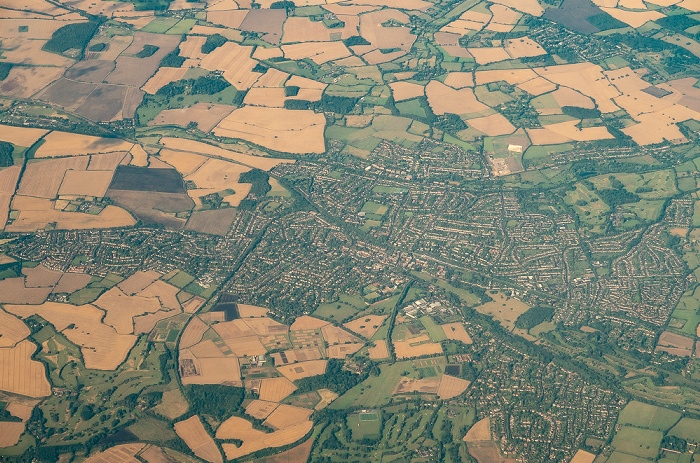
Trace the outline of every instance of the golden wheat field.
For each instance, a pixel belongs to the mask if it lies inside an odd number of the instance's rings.
[[[471,344],[472,340],[462,323],[457,322],[441,325],[444,331],[447,338],[460,341],[466,344]]]
[[[266,378],[260,380],[260,387],[259,396],[260,400],[275,402],[279,402],[297,389],[297,387],[287,379],[283,377],[276,378]]]
[[[65,132],[54,131],[44,136],[45,143],[34,153],[36,158],[67,156],[73,156],[120,151],[129,151],[133,145],[133,143],[118,139],[110,138],[104,138]]]
[[[368,348],[368,354],[371,359],[383,359],[389,357],[389,354],[386,342],[385,340],[378,340],[374,342],[374,346]]]
[[[51,395],[51,388],[46,376],[44,365],[40,362],[30,359],[38,347],[28,340],[24,340],[12,347],[6,347],[0,348],[0,390],[30,397],[43,397]]]
[[[307,421],[314,410],[283,404],[281,404],[268,416],[264,423],[266,425],[278,430],[301,424]]]
[[[303,315],[295,319],[294,323],[290,326],[290,331],[308,330],[312,330],[317,329],[329,324],[329,322],[313,317],[307,315]]]
[[[471,383],[469,381],[444,374],[441,379],[437,393],[439,398],[442,400],[450,399],[459,395],[464,392]]]
[[[174,429],[177,434],[188,446],[196,456],[211,463],[223,463],[223,459],[213,439],[207,433],[198,416],[194,416],[174,424]]]
[[[245,409],[246,414],[260,420],[266,419],[274,410],[278,405],[278,403],[259,400],[253,400]]]
[[[303,378],[322,374],[325,372],[327,364],[327,360],[309,360],[311,361],[300,362],[277,367],[277,370],[284,376],[291,381]]]
[[[367,315],[346,323],[342,326],[366,338],[371,338],[379,329],[387,317],[386,315]]]

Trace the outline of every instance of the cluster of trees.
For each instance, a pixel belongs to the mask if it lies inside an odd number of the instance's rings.
[[[205,42],[201,47],[201,52],[207,54],[226,43],[227,39],[223,36],[219,34],[215,34],[208,36]]]
[[[239,410],[245,396],[245,388],[219,385],[189,385],[184,388],[193,413],[199,415],[209,415],[220,421],[224,420]]]
[[[1,81],[7,78],[11,69],[14,65],[11,63],[6,63],[2,62],[4,63],[0,63],[0,81]]]
[[[146,58],[152,56],[158,51],[159,47],[154,45],[146,44],[135,56],[139,58]]]
[[[186,59],[185,57],[179,56],[180,51],[179,47],[178,47],[163,58],[160,63],[160,67],[181,67]]]
[[[551,321],[555,311],[553,307],[541,306],[536,306],[529,309],[518,317],[515,322],[515,327],[522,329],[529,330],[542,323],[547,321]]]
[[[301,379],[295,382],[300,392],[307,392],[323,388],[326,388],[340,395],[341,395],[365,379],[366,375],[362,376],[343,369],[343,361],[336,359],[329,359],[326,371],[323,375],[319,375]]]
[[[585,119],[598,118],[601,116],[601,112],[596,109],[590,109],[574,106],[563,106],[561,109],[564,114],[578,119]]]
[[[195,79],[186,79],[170,83],[158,90],[155,95],[162,95],[170,98],[179,95],[197,95],[201,94],[212,95],[220,92],[230,86],[229,82],[219,76],[201,76]]]
[[[12,166],[14,163],[13,157],[12,157],[14,149],[13,145],[8,142],[0,141],[0,167],[5,167]]]
[[[43,47],[44,50],[58,53],[62,53],[70,49],[75,49],[84,50],[86,46],[97,30],[100,24],[98,21],[91,20],[86,22],[68,24],[58,29],[53,33],[51,38]]]

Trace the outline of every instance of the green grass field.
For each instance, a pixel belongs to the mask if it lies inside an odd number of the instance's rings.
[[[353,440],[370,439],[379,439],[381,436],[381,423],[380,412],[374,412],[370,413],[362,413],[348,416],[347,420],[347,424],[351,431]]]
[[[175,276],[168,280],[168,283],[179,288],[184,288],[194,281],[195,278],[183,271],[179,271]]]
[[[335,409],[342,409],[356,406],[371,407],[375,407],[388,404],[394,389],[398,383],[400,376],[418,377],[418,376],[410,361],[404,361],[389,365],[381,365],[381,374],[378,376],[370,376],[363,382],[357,385],[330,405],[329,407]]]
[[[671,428],[679,419],[681,414],[672,410],[643,403],[636,401],[632,401],[621,411],[618,421],[619,424],[641,427],[653,430],[665,431]]]
[[[658,454],[661,441],[663,434],[659,431],[637,428],[629,426],[623,426],[613,439],[612,446],[618,451],[631,455],[638,456],[644,458],[655,458]]]
[[[447,338],[441,326],[437,325],[431,317],[427,316],[420,317],[420,323],[424,326],[430,337],[433,341],[438,342],[447,339]]]
[[[681,419],[669,432],[668,434],[674,436],[693,442],[700,443],[700,420],[685,417]]]

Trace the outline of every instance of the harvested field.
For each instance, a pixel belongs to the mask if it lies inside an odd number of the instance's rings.
[[[187,194],[136,191],[109,189],[106,196],[112,199],[116,204],[133,213],[136,218],[148,223],[158,223],[170,228],[179,229],[184,227],[186,220],[174,217],[174,213],[190,211],[194,204]],[[132,218],[132,223],[136,222]]]
[[[244,336],[246,337],[224,338],[225,344],[239,357],[264,355],[267,351],[257,336]]]
[[[271,413],[265,421],[264,424],[273,428],[273,429],[280,430],[307,422],[313,410],[289,405],[281,404]]]
[[[121,162],[127,155],[128,153],[124,151],[119,151],[110,153],[93,155],[90,156],[90,161],[88,165],[88,170],[105,171],[114,171]],[[141,145],[134,145],[132,151],[137,147]]]
[[[235,194],[225,194],[223,200],[236,207],[247,195],[253,185],[248,183],[238,183],[240,174],[250,171],[249,167],[216,159],[208,159],[194,172],[185,177],[185,181],[193,182],[196,188],[188,190],[188,194],[195,200],[196,204],[201,205],[201,197],[214,193],[222,192],[228,189],[233,189]]]
[[[420,379],[402,377],[393,392],[394,395],[415,392],[436,394],[440,385],[440,378]]]
[[[474,87],[474,78],[472,73],[462,72],[450,72],[444,80],[444,84],[456,89],[461,89],[467,87]]]
[[[280,164],[285,163],[294,163],[294,160],[274,158],[267,158],[245,154],[221,148],[207,144],[195,141],[168,137],[165,137],[160,140],[160,144],[174,149],[207,155],[222,157],[244,165],[268,171]]]
[[[130,443],[115,446],[101,452],[94,454],[85,460],[84,463],[136,463],[142,461],[134,457],[138,453],[148,444],[140,443]]]
[[[110,83],[129,85],[138,88],[145,84],[148,79],[156,72],[162,59],[177,47],[182,37],[177,35],[156,34],[136,31],[134,34],[132,43],[128,47],[116,60],[116,66],[114,70],[105,80]],[[135,56],[125,56],[128,54],[134,55],[138,53],[143,49],[145,45],[150,45],[157,46],[158,50],[151,56],[143,58],[139,58]]]
[[[593,463],[597,455],[592,454],[583,450],[578,450],[570,462],[571,463]]]
[[[685,142],[685,138],[678,128],[676,123],[695,117],[698,113],[676,105],[667,109],[644,114],[636,117],[638,124],[622,129],[624,133],[632,137],[635,142],[641,145],[660,143],[666,141],[678,141]]]
[[[226,455],[227,459],[234,459],[267,448],[274,448],[294,443],[304,437],[313,427],[313,422],[309,421],[272,433],[268,434],[252,429],[252,424],[246,420],[236,417],[232,417],[221,425],[217,431],[217,438],[223,439],[234,438],[242,440],[243,444],[239,447],[234,444],[225,443],[221,445]]]
[[[223,463],[222,457],[213,439],[207,433],[200,420],[196,415],[186,420],[175,423],[174,428],[177,434],[188,446],[196,456],[211,463]]]
[[[295,391],[298,388],[286,378],[282,377],[270,378],[261,379],[260,382],[259,399],[261,400],[273,402],[279,402],[286,397]]]
[[[443,375],[437,392],[438,396],[441,400],[446,400],[457,396],[464,392],[470,384],[470,381],[446,375]]]
[[[547,52],[536,42],[528,37],[525,37],[517,39],[510,39],[505,41],[505,50],[512,58],[533,57],[547,54]]]
[[[270,311],[266,308],[245,304],[238,304],[239,317],[244,318],[248,318],[261,317],[265,316]]]
[[[386,340],[378,340],[373,342],[375,343],[374,347],[369,347],[368,350],[369,357],[372,359],[383,359],[389,357],[389,353],[387,347]]]
[[[397,10],[389,9],[384,9],[366,13],[360,16],[360,35],[378,49],[401,49],[405,54],[409,52],[417,36],[410,33],[411,29],[405,26],[384,27],[383,24],[389,21],[404,24],[409,24],[410,20],[408,15]]]
[[[21,435],[24,431],[25,427],[25,422],[0,422],[0,448],[10,447],[17,444]],[[0,348],[0,357],[2,351]]]
[[[631,11],[618,8],[612,8],[602,7],[601,9],[614,18],[629,25],[634,28],[638,28],[651,21],[665,17],[665,15],[658,11]]]
[[[47,380],[44,365],[40,362],[31,359],[38,346],[27,340],[23,340],[13,347],[8,347],[0,348],[0,390],[11,393],[32,397],[43,397],[51,395],[51,386]]]
[[[206,132],[211,131],[222,119],[230,114],[236,107],[228,105],[209,103],[198,103],[193,106],[186,108],[165,110],[160,113],[151,121],[146,124],[150,126],[157,125],[175,125],[185,127],[192,122],[196,122],[199,130]]]
[[[516,129],[502,114],[498,113],[489,116],[478,118],[469,119],[467,122],[470,126],[483,133],[489,136],[496,136],[509,134],[514,132]]]
[[[13,166],[0,170],[0,230],[4,228],[7,222],[10,205],[22,168],[19,166]]]
[[[329,358],[342,359],[349,355],[351,355],[360,350],[365,345],[362,343],[351,343],[347,344],[340,344],[331,346],[326,349],[326,353]]]
[[[690,356],[692,352],[694,343],[693,339],[666,331],[664,331],[660,336],[659,340],[656,347],[656,351],[664,351],[671,354],[683,357]]]
[[[184,177],[193,172],[207,160],[207,158],[193,153],[174,151],[167,149],[162,149],[159,154],[159,159],[174,167]]]
[[[328,324],[322,327],[321,329],[324,339],[329,345],[350,343],[361,342],[357,337],[342,329],[333,325]]]
[[[182,304],[183,310],[186,313],[194,313],[207,301],[199,296],[195,296]]]
[[[539,76],[525,82],[516,85],[518,88],[531,94],[535,96],[550,92],[556,89],[556,85],[549,81]]]
[[[478,312],[491,316],[498,321],[505,327],[511,331],[514,327],[515,320],[531,307],[517,299],[506,296],[504,293],[498,292],[494,294],[492,291],[489,295],[493,300],[485,304],[475,307]]]
[[[371,338],[377,331],[387,317],[386,315],[378,316],[380,315],[367,315],[369,316],[364,316],[350,322],[344,324],[343,326],[352,331],[366,338]]]
[[[65,156],[76,156],[89,154],[106,153],[117,151],[129,151],[134,144],[123,140],[114,138],[104,138],[72,133],[53,131],[44,137],[45,143],[36,151],[34,157],[39,158]],[[69,167],[75,169],[78,167]]]
[[[238,319],[213,325],[213,329],[220,335],[223,340],[245,337],[253,337],[257,334],[241,319]]]
[[[161,280],[157,280],[145,289],[138,293],[138,296],[147,297],[157,297],[164,309],[178,310],[181,308],[176,294],[181,290]]]
[[[290,326],[290,331],[307,330],[312,330],[317,329],[329,324],[329,322],[313,317],[307,315],[303,315],[295,319],[294,323]]]
[[[239,29],[243,31],[256,32],[261,33],[261,38],[271,44],[277,44],[281,41],[283,25],[287,17],[286,10],[282,9],[251,9],[242,22]]]
[[[161,274],[152,270],[147,271],[138,271],[117,285],[119,289],[123,291],[127,295],[132,296],[146,288],[162,276]]]
[[[317,347],[313,347],[311,348],[296,348],[271,354],[276,366],[279,366],[291,364],[296,364],[296,362],[303,362],[311,360],[317,360],[323,358]],[[295,344],[299,341],[295,340]]]
[[[79,170],[67,170],[58,192],[59,196],[71,195],[80,196],[91,196],[99,198],[104,197],[114,174],[113,171],[107,171],[89,170],[85,171]]]
[[[318,21],[312,21],[306,17],[290,17],[285,21],[284,26],[283,43],[307,42],[325,42],[333,40],[346,39],[349,37],[357,35],[357,29],[359,26],[359,20],[358,16],[352,15],[336,15],[337,19],[344,22],[344,26],[330,29],[326,28],[322,22]]]
[[[219,11],[207,11],[207,21],[212,23],[221,25],[227,28],[238,29],[250,10],[223,10]]]
[[[240,366],[237,358],[196,358],[187,350],[180,350],[180,372],[182,384],[224,384],[241,387],[242,383],[241,381]]]
[[[395,354],[397,358],[409,358],[427,355],[442,354],[442,348],[439,343],[429,342],[430,338],[426,335],[421,336],[403,341],[393,341]]]
[[[100,83],[115,69],[115,63],[111,60],[85,60],[83,61],[79,61],[69,68],[65,73],[65,78],[70,80],[82,82],[95,83],[95,84]]]
[[[334,401],[334,400],[338,398],[338,394],[327,389],[320,389],[316,391],[322,399],[314,407],[315,410],[320,410],[324,408]]]
[[[389,84],[396,102],[410,99],[414,98],[425,95],[424,87],[422,85],[401,81]]]
[[[21,38],[3,38],[3,58],[5,62],[35,66],[52,66],[67,67],[74,63],[72,59],[42,50],[46,42],[45,40],[36,40]]]
[[[63,274],[62,272],[51,270],[42,265],[38,265],[37,267],[31,268],[23,268],[22,272],[25,276],[25,284],[27,288],[38,287],[53,287],[59,280]]]
[[[198,343],[202,339],[202,335],[210,328],[198,317],[194,316],[183,332],[180,339],[180,347],[181,349],[190,347]]]
[[[574,141],[590,141],[595,140],[610,139],[614,138],[608,131],[605,126],[595,127],[585,127],[580,129],[576,126],[579,121],[573,120],[550,125],[544,125],[543,129],[554,133],[568,139],[566,141],[576,140]]]
[[[477,63],[483,65],[487,64],[511,59],[511,57],[505,49],[500,47],[485,47],[483,48],[468,48],[469,53],[473,56]]]
[[[580,63],[547,67],[533,69],[536,73],[556,84],[569,87],[593,99],[602,113],[613,112],[620,108],[611,100],[621,95],[614,85],[608,80],[600,66],[590,63]]]
[[[511,85],[517,85],[521,83],[526,82],[537,77],[536,73],[530,69],[506,69],[502,70],[497,70],[475,71],[475,81],[477,85],[481,85],[493,82],[505,81]]]
[[[50,199],[55,197],[62,182],[66,171],[70,169],[75,170],[85,170],[90,159],[86,157],[69,157],[71,158],[54,159],[37,162],[29,163],[26,168],[18,189],[18,194]],[[47,142],[42,146],[47,146]]]
[[[288,44],[281,47],[285,57],[292,60],[299,60],[309,58],[319,65],[332,61],[351,56],[352,54],[349,49],[345,46],[343,42],[304,42],[306,43]]]
[[[311,360],[304,362],[296,363],[278,367],[277,370],[284,376],[291,381],[312,376],[323,374],[325,372],[327,364],[327,360]]]
[[[75,112],[86,118],[96,121],[104,122],[128,118],[132,118],[136,109],[143,99],[143,91],[130,87],[126,87],[121,85],[101,84],[89,95],[90,96],[75,109]]]
[[[188,35],[186,39],[180,43],[179,47],[180,51],[179,56],[192,59],[202,59],[208,55],[202,53],[201,50],[202,45],[206,42],[207,37],[203,36],[198,36]]]
[[[247,90],[253,85],[261,74],[252,71],[258,63],[250,57],[252,51],[252,47],[245,47],[232,42],[228,42],[209,53],[201,62],[201,67],[211,71],[222,71],[225,79],[229,82],[238,90]]]
[[[102,294],[93,304],[106,312],[104,319],[104,323],[115,328],[119,334],[132,334],[134,330],[133,318],[136,316],[155,313],[162,309],[158,298],[152,297],[149,298],[136,296],[129,296],[123,293],[120,289],[115,287]]]
[[[225,236],[237,215],[236,209],[220,209],[218,210],[196,211],[192,213],[185,227],[185,230],[214,235]]]
[[[8,278],[0,281],[0,302],[13,304],[39,304],[43,303],[51,292],[51,288],[26,288],[23,277],[17,278]]]
[[[35,94],[47,86],[61,77],[64,71],[63,67],[35,67],[13,66],[7,78],[0,83],[0,94],[11,97],[28,98]]]
[[[560,107],[567,106],[574,106],[589,109],[595,109],[595,104],[589,97],[585,96],[578,92],[566,87],[562,87],[551,93],[551,94]]]
[[[202,341],[189,349],[192,354],[199,359],[206,358],[222,358],[226,357],[226,356],[213,341],[207,339],[207,340]]]
[[[491,441],[490,418],[487,417],[474,424],[469,430],[463,439],[463,441],[468,442]]]
[[[459,90],[454,89],[442,83],[433,80],[426,86],[425,90],[428,101],[433,111],[437,115],[442,115],[447,113],[458,114],[478,113],[489,108],[477,100],[472,89],[466,88]]]
[[[135,336],[118,334],[113,328],[102,323],[103,312],[92,305],[88,304],[81,306],[51,302],[42,304],[25,306],[15,305],[6,305],[4,309],[23,318],[37,314],[51,323],[71,341],[80,347],[86,368],[104,370],[114,370],[122,363],[136,340]]]
[[[448,339],[457,340],[462,342],[466,344],[471,344],[472,341],[469,335],[466,331],[462,323],[457,322],[441,325]]]
[[[189,409],[187,402],[182,395],[182,394],[177,386],[163,393],[162,402],[154,408],[157,413],[169,419],[173,420],[182,415]]]
[[[275,402],[270,402],[259,400],[253,400],[245,409],[245,413],[257,419],[262,420],[266,419],[273,411],[279,404]]]
[[[187,68],[162,67],[142,86],[142,90],[150,94],[154,94],[161,88],[168,84],[182,79],[188,70]]]
[[[242,321],[257,335],[260,336],[275,334],[284,334],[289,331],[289,327],[267,317],[263,317],[259,318],[248,318]]]
[[[9,19],[0,19],[0,37],[13,38],[15,37],[29,39],[50,39],[55,31],[67,24],[81,22],[85,21],[62,21],[51,19],[20,19],[13,18]],[[19,32],[20,26],[27,26],[27,31]]]
[[[1,310],[0,311],[0,348],[13,347],[32,333],[23,322],[13,315]]]
[[[472,58],[471,54],[458,43],[462,35],[449,32],[436,32],[434,35],[436,42],[451,56],[461,58]],[[446,25],[444,29],[450,29],[450,25]]]
[[[8,142],[18,146],[29,147],[33,145],[37,140],[46,134],[49,130],[41,129],[20,127],[16,127],[8,125],[0,124],[0,140]],[[4,191],[2,188],[0,191]]]
[[[134,334],[138,335],[151,333],[158,322],[165,319],[169,318],[181,313],[181,310],[171,310],[165,311],[161,310],[152,314],[148,314],[134,317]]]
[[[259,458],[255,460],[255,463],[281,463],[304,462],[308,461],[308,459],[314,440],[315,439],[307,439],[306,442],[286,451],[276,455]]]

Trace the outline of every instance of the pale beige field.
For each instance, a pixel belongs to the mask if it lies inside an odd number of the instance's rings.
[[[397,358],[408,358],[426,355],[441,354],[443,349],[439,343],[425,342],[430,340],[427,335],[421,336],[403,341],[393,341],[395,354]]]
[[[273,428],[273,429],[280,430],[307,422],[313,411],[314,410],[283,404],[281,404],[268,416],[264,423],[264,424]]]
[[[329,324],[322,327],[321,329],[324,339],[329,345],[361,342],[361,340],[355,336],[348,332],[340,328],[330,324]]]
[[[194,416],[174,424],[174,428],[177,434],[188,446],[196,456],[211,463],[223,463],[223,459],[212,437],[208,435],[198,416]]]
[[[601,9],[616,19],[629,25],[634,28],[639,28],[649,21],[653,21],[667,16],[658,11],[630,11],[617,8],[602,7]]]
[[[137,294],[138,296],[145,297],[156,297],[164,309],[178,310],[182,308],[177,298],[177,293],[181,290],[161,280],[157,280],[151,284]]]
[[[260,420],[263,420],[267,418],[279,404],[275,402],[270,402],[259,400],[253,400],[245,409],[246,414]]]
[[[65,68],[61,67],[35,67],[13,66],[7,78],[0,83],[0,94],[11,97],[28,98],[34,95],[53,82],[57,80],[63,75]]]
[[[448,339],[458,340],[466,344],[471,344],[472,340],[469,335],[466,331],[464,325],[458,322],[441,325]]]
[[[266,378],[260,380],[260,384],[259,399],[264,401],[279,402],[297,389],[297,387],[287,379],[283,377],[279,377],[277,378]]]
[[[19,146],[28,147],[32,146],[37,140],[46,134],[49,130],[41,129],[20,127],[16,127],[2,124],[0,124],[0,140],[8,142]]]
[[[249,192],[253,184],[247,183],[238,183],[239,175],[251,169],[242,165],[215,159],[208,159],[195,171],[185,177],[185,181],[191,181],[196,185],[196,189],[188,189],[188,194],[192,197],[196,204],[201,204],[201,197],[213,193],[228,189],[234,190],[236,199],[240,202]],[[227,198],[232,200],[234,195],[228,195]]]
[[[187,411],[189,407],[187,402],[182,395],[179,388],[176,387],[163,393],[162,402],[154,408],[157,413],[173,420],[181,416]]]
[[[487,417],[474,424],[469,430],[463,439],[463,441],[468,442],[491,441],[490,418]]]
[[[7,231],[22,232],[30,232],[45,228],[50,223],[55,223],[55,228],[64,230],[126,227],[134,225],[136,221],[128,212],[121,208],[110,205],[97,215],[74,212],[65,212],[54,209],[54,202],[44,199],[17,195],[12,202],[12,209],[19,211],[17,219],[11,224],[5,227]]]
[[[47,302],[40,305],[6,305],[4,309],[23,318],[36,314],[50,322],[70,340],[81,348],[86,368],[104,370],[114,370],[123,362],[137,338],[132,335],[120,335],[113,328],[102,323],[103,311],[89,304],[81,306],[51,302]]]
[[[0,281],[0,302],[6,303],[25,304],[38,304],[43,303],[51,292],[51,288],[26,288],[23,277],[17,278],[7,278]]]
[[[321,396],[321,401],[315,405],[314,410],[320,410],[324,408],[334,401],[334,400],[338,398],[338,394],[335,393],[327,389],[320,389],[316,391]]]
[[[130,443],[115,446],[101,452],[95,453],[84,461],[84,463],[135,463],[141,461],[135,457],[135,455],[141,451],[147,444],[141,443]]]
[[[319,65],[332,61],[351,56],[350,50],[341,42],[308,42],[301,43],[282,45],[282,50],[286,58],[294,60],[299,60],[309,58]]]
[[[189,359],[194,361],[197,375],[181,375],[182,384],[226,384],[240,387],[242,384],[240,370],[240,366],[237,358],[233,357],[217,358],[197,358],[187,350],[180,349],[180,366],[184,365],[184,361]]]
[[[0,229],[4,229],[7,221],[11,202],[22,168],[19,166],[13,166],[0,170]]]
[[[420,96],[424,96],[424,88],[422,85],[401,81],[389,84],[395,101],[401,101],[410,99],[415,98]]]
[[[195,313],[199,308],[203,306],[206,300],[198,296],[194,296],[182,304],[183,310],[186,313]]]
[[[618,89],[606,78],[601,67],[588,62],[584,63],[561,65],[533,69],[536,73],[554,83],[572,88],[593,99],[602,113],[613,112],[620,108],[611,100],[621,95]]]
[[[324,26],[322,22],[318,21],[312,21],[306,17],[290,17],[284,23],[282,43],[309,42],[326,42],[331,40],[331,33],[335,38],[340,32],[340,39],[345,39],[351,36],[357,35],[357,29],[359,26],[359,20],[358,16],[352,15],[340,15],[336,17],[345,23],[344,27],[329,29]]]
[[[469,53],[473,56],[477,63],[482,65],[497,62],[511,59],[511,57],[505,49],[501,47],[485,47],[483,48],[468,48]]]
[[[536,73],[530,69],[506,69],[502,70],[495,70],[475,71],[475,82],[477,85],[481,85],[493,82],[504,81],[512,85],[517,85],[528,81],[537,77]]]
[[[262,317],[258,318],[248,318],[243,320],[246,325],[253,331],[253,333],[259,336],[264,336],[274,334],[284,334],[289,331],[289,327],[270,318],[266,317]]]
[[[244,337],[231,337],[223,339],[225,343],[238,357],[264,355],[267,351],[257,336],[246,336]]]
[[[193,355],[199,359],[206,358],[222,358],[227,357],[216,344],[210,339],[206,339],[193,346],[188,349]]]
[[[106,312],[104,319],[104,323],[115,328],[119,334],[133,334],[134,330],[133,318],[140,315],[157,313],[162,308],[159,300],[155,297],[128,296],[117,287],[114,287],[100,296],[93,304]]]
[[[533,16],[540,16],[543,14],[544,10],[537,0],[494,0],[494,3],[500,4],[511,8],[521,12],[529,14]]]
[[[238,319],[213,325],[213,329],[220,335],[222,339],[232,339],[245,337],[256,336],[256,333],[241,319]]]
[[[525,129],[533,145],[546,145],[564,143],[571,141],[571,139],[547,129],[541,128],[543,129]]]
[[[25,403],[20,403],[19,401],[11,402],[5,408],[11,415],[21,419],[25,422],[29,420],[31,417],[34,406],[39,402],[21,399],[16,400],[21,400]]]
[[[18,193],[20,195],[32,196],[42,198],[53,199],[57,194],[64,177],[66,170],[85,170],[89,161],[89,157],[82,156],[57,159],[53,159],[34,162],[28,164],[23,175],[19,186]]]
[[[201,67],[211,71],[223,71],[223,77],[239,90],[247,90],[253,85],[260,75],[260,74],[251,70],[259,63],[251,58],[252,48],[241,46],[233,42],[227,42],[204,57],[201,61]]]
[[[21,435],[24,431],[25,427],[25,422],[0,422],[0,448],[10,447],[16,445]]]
[[[207,11],[207,21],[216,24],[222,25],[228,28],[238,29],[248,13],[248,10],[222,10],[218,11]]]
[[[262,317],[266,315],[269,311],[267,308],[245,304],[238,304],[238,308],[239,314],[241,318],[247,318]]]
[[[303,99],[309,101],[318,101],[321,99],[323,92],[327,86],[327,84],[303,77],[294,75],[285,82],[284,86],[295,86],[299,87],[299,93],[293,97],[288,97],[288,99]]]
[[[495,136],[513,133],[516,129],[501,113],[496,113],[485,117],[468,119],[467,124],[479,131],[489,136]]]
[[[143,290],[153,283],[162,276],[160,273],[152,270],[146,271],[138,271],[121,282],[116,286],[127,295],[131,296]]]
[[[310,360],[310,361],[295,363],[278,367],[277,370],[284,376],[291,381],[312,376],[323,374],[325,372],[327,364],[327,360]]]
[[[268,59],[282,57],[283,55],[281,48],[277,47],[263,48],[265,47],[257,47],[252,56],[254,58],[258,60],[266,60]]]
[[[28,287],[52,287],[56,285],[63,274],[62,272],[49,269],[41,264],[33,268],[26,268],[22,269],[22,274],[25,275],[25,285]]]
[[[198,343],[202,338],[202,336],[209,328],[199,317],[195,316],[190,321],[183,332],[180,339],[180,348],[188,348]]]
[[[81,22],[86,20],[78,21],[59,21],[51,19],[0,19],[0,37],[12,38],[17,37],[31,39],[50,39],[55,31],[67,24]],[[19,26],[28,26],[27,32],[19,32]]]
[[[444,84],[456,89],[461,89],[467,87],[474,87],[474,77],[472,73],[464,72],[450,72],[444,80]]]
[[[294,163],[294,160],[274,158],[267,158],[259,156],[254,156],[195,141],[169,137],[165,137],[160,140],[160,144],[169,148],[176,150],[210,156],[225,158],[244,165],[268,171],[280,164],[285,163]]]
[[[185,41],[181,42],[179,46],[180,50],[179,56],[194,59],[202,59],[208,55],[201,53],[201,49],[202,45],[206,42],[206,36],[198,36],[188,35]]]
[[[51,66],[68,67],[72,65],[75,61],[64,56],[44,51],[41,49],[47,41],[19,38],[3,39],[3,48],[8,49],[3,51],[3,58],[9,62],[34,66]]]
[[[290,326],[290,331],[307,330],[311,330],[320,328],[329,324],[330,322],[306,315],[304,315],[295,319],[294,323]]]
[[[589,97],[585,96],[578,92],[567,87],[561,87],[551,94],[559,106],[575,106],[590,109],[595,108],[595,104]]]
[[[63,181],[58,191],[59,196],[69,195],[82,196],[91,196],[100,198],[104,197],[114,174],[114,171],[106,171],[90,170],[84,171],[72,170],[68,170],[65,174]]]
[[[386,315],[367,315],[344,324],[343,326],[352,331],[366,338],[371,338],[378,330],[381,326],[383,322],[387,317]]]
[[[483,314],[491,316],[509,330],[513,330],[515,321],[519,316],[528,310],[530,306],[517,299],[509,297],[500,291],[495,294],[488,294],[494,300],[476,307],[474,309]]]
[[[668,109],[641,115],[636,117],[638,124],[622,129],[622,132],[632,137],[635,142],[641,145],[661,143],[665,140],[678,140],[682,141],[686,139],[675,124],[688,118],[683,117],[679,118],[677,114],[683,111],[675,111],[675,107]]]
[[[0,311],[0,348],[13,347],[32,333],[23,322],[13,315],[1,310]]]
[[[207,157],[187,152],[174,151],[169,149],[164,149],[159,152],[159,157],[161,160],[174,167],[183,177],[188,175],[197,170],[208,159]]]
[[[583,450],[578,450],[570,462],[571,463],[592,463],[596,459],[596,455],[590,453]]]
[[[556,85],[549,81],[539,76],[522,83],[517,84],[517,87],[535,96],[550,92],[556,89]]]
[[[464,392],[471,383],[469,381],[444,374],[440,382],[439,388],[437,392],[438,396],[441,400],[446,400],[457,396]]]
[[[415,379],[415,378],[402,377],[399,381],[393,392],[394,395],[414,392],[429,393],[436,394],[440,385],[440,378]]]
[[[348,344],[339,344],[330,346],[326,350],[326,355],[330,358],[340,359],[344,359],[346,356],[351,355],[360,350],[365,345],[362,343],[350,343]]]
[[[388,357],[389,355],[386,342],[385,340],[378,340],[374,341],[375,345],[374,347],[369,347],[368,350],[369,357],[372,359],[383,359]]]
[[[161,67],[141,88],[147,93],[154,94],[161,88],[168,84],[182,79],[187,72],[186,68]]]
[[[38,158],[64,156],[73,156],[120,151],[128,151],[132,148],[133,143],[118,139],[106,138],[63,132],[54,131],[44,136],[45,142],[36,152],[34,157]]]
[[[32,397],[43,397],[51,395],[51,387],[46,377],[44,365],[40,362],[30,359],[38,347],[28,340],[23,340],[13,347],[8,347],[0,348],[0,390],[11,393]]]
[[[586,127],[580,130],[575,126],[580,122],[575,120],[573,121],[568,121],[556,124],[542,126],[543,128],[567,138],[570,140],[581,141],[586,141],[608,139],[614,138],[608,131],[606,127],[602,126],[598,127]]]
[[[510,39],[505,41],[505,51],[514,59],[518,58],[540,56],[548,53],[536,42],[527,36],[519,39]]]
[[[137,335],[150,333],[158,322],[182,313],[182,311],[178,309],[179,310],[166,310],[168,311],[161,310],[156,313],[133,317],[134,327],[134,334]]]
[[[129,153],[121,151],[120,152],[116,152],[92,155],[90,157],[90,161],[88,165],[88,170],[106,171],[104,170],[114,171],[116,168]],[[137,147],[141,149],[139,145],[135,145],[131,152],[133,153]]]
[[[391,27],[385,27],[382,25],[389,21],[393,21],[403,24],[409,24],[410,20],[408,15],[400,11],[391,9],[384,9],[366,13],[360,16],[360,35],[372,44],[372,46],[378,49],[390,49],[394,48],[399,49],[406,53],[410,50],[417,37],[410,33],[411,29],[405,26]]]
[[[497,28],[488,30],[494,30],[504,32],[509,32],[516,23],[521,19],[522,15],[514,10],[501,4],[492,4],[489,8],[493,16],[490,26],[496,25],[499,26],[511,26],[510,28],[504,28],[500,30]]]
[[[221,444],[224,452],[229,460],[238,458],[245,455],[267,448],[274,448],[294,443],[306,435],[313,427],[313,422],[309,421],[268,434],[252,429],[252,423],[237,417],[232,417],[230,425],[228,420],[221,425],[217,431],[217,438],[234,438],[243,440],[243,444],[239,447],[234,444],[227,443]],[[240,420],[248,423],[247,425],[243,424]]]
[[[285,96],[285,88],[253,87],[247,92],[243,103],[247,105],[260,106],[274,108],[283,108],[286,97]]]
[[[427,85],[425,89],[429,104],[436,115],[441,115],[446,113],[459,114],[478,113],[489,108],[477,100],[471,88],[466,88],[459,90],[454,89],[440,82],[433,80]]]

